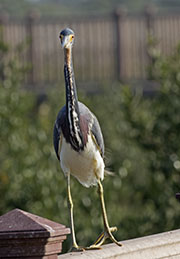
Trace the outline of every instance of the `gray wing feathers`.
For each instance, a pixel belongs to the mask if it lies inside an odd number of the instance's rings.
[[[61,122],[62,122],[65,115],[65,105],[59,112],[57,118],[55,122],[53,134],[53,142],[55,151],[58,159],[60,160],[59,153],[59,144],[61,132]]]
[[[102,157],[104,157],[104,142],[103,137],[99,123],[96,117],[83,103],[79,102],[80,113],[85,116],[88,120],[90,127],[91,132],[93,135],[95,139],[97,145],[100,150]]]
[[[102,157],[104,157],[104,142],[103,137],[99,123],[96,117],[93,114],[93,122],[92,126],[91,131],[94,136],[97,143],[100,149]]]
[[[95,116],[83,103],[79,102],[78,101],[79,106],[79,110],[80,114],[86,118],[88,122],[89,128],[90,131],[93,136],[94,140],[100,151],[102,157],[104,157],[104,142],[103,137],[99,123],[96,117]],[[59,144],[61,133],[61,127],[64,122],[66,114],[66,106],[64,106],[60,111],[58,115],[54,126],[53,139],[54,148],[58,159],[60,160],[59,153]]]

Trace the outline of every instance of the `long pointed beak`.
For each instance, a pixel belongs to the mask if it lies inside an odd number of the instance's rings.
[[[61,41],[61,44],[62,48],[66,48],[66,47],[69,43],[69,37],[66,36],[65,35]]]

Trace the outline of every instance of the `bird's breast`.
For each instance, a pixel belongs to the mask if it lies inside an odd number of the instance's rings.
[[[88,135],[88,139],[85,148],[81,151],[78,152],[73,149],[70,144],[66,142],[65,138],[62,135],[62,139],[60,153],[60,161],[61,167],[65,175],[69,173],[78,179],[78,181],[82,184],[87,187],[97,184],[97,180],[99,177],[102,181],[104,177],[104,162],[97,147],[94,142],[91,135]]]

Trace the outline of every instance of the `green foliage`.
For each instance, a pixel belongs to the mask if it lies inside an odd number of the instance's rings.
[[[143,97],[140,92],[133,93],[128,86],[120,86],[117,82],[107,87],[102,88],[102,95],[82,96],[79,99],[86,103],[91,110],[95,112],[101,124],[105,140],[106,150],[106,163],[108,168],[115,172],[115,176],[107,176],[104,181],[105,197],[110,224],[119,228],[116,237],[120,240],[173,229],[179,227],[179,221],[180,207],[175,198],[175,193],[179,191],[180,177],[180,119],[179,115],[180,111],[180,47],[170,58],[164,58],[158,54],[154,60],[151,70],[151,76],[159,85],[159,90],[153,99]],[[16,57],[8,61],[8,46],[0,44],[0,128],[0,192],[1,196],[0,213],[2,214],[16,207],[48,218],[69,226],[68,211],[66,200],[66,182],[55,155],[52,144],[52,136],[53,126],[58,110],[63,106],[65,98],[63,85],[48,93],[48,98],[41,103],[35,93],[26,91],[21,87],[25,71]],[[98,195],[95,188],[86,189],[72,178],[72,191],[75,213],[75,224],[78,242],[82,245],[87,245],[93,242],[102,230],[102,221]],[[64,251],[68,250],[69,240],[64,244]]]
[[[58,166],[55,159],[54,152],[52,148],[52,132],[55,115],[52,116],[50,105],[45,102],[39,104],[35,94],[24,90],[21,86],[25,71],[21,66],[17,57],[8,61],[3,47],[1,53],[2,57],[0,67],[1,68],[0,75],[0,127],[1,131],[0,140],[0,150],[1,154],[0,163],[0,192],[4,197],[0,204],[0,211],[3,213],[13,208],[17,207],[43,215],[51,217],[54,211],[59,211],[64,201],[61,195],[65,187],[58,184],[60,175],[57,171]]]

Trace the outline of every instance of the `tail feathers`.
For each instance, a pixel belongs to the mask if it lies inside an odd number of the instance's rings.
[[[104,171],[105,176],[114,176],[115,174],[115,173],[110,171],[106,169]]]

